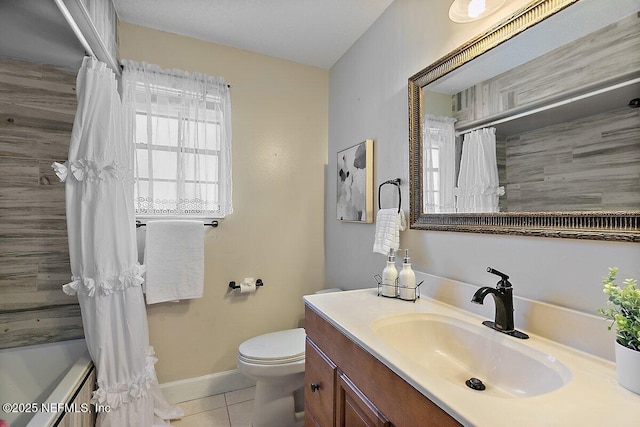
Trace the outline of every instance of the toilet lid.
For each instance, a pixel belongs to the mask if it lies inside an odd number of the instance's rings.
[[[305,354],[305,330],[302,328],[298,328],[265,334],[250,339],[242,343],[239,348],[239,358],[250,363],[266,364],[289,363],[304,360]]]

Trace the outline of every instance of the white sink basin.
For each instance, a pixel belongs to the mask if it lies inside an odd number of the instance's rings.
[[[566,384],[571,379],[571,372],[565,365],[552,356],[527,346],[515,338],[490,329],[480,324],[476,325],[447,316],[428,313],[408,313],[385,317],[372,322],[371,326],[376,335],[414,363],[447,380],[459,385],[473,393],[482,393],[493,396],[511,398],[536,396],[554,391]],[[464,383],[472,377],[480,379],[487,388],[482,391],[477,391],[467,387]]]

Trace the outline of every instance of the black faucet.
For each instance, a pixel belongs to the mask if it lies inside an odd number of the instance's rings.
[[[528,335],[522,332],[515,330],[514,326],[513,311],[513,299],[512,286],[509,280],[509,276],[488,266],[487,272],[500,276],[501,280],[497,284],[496,288],[482,287],[476,291],[472,298],[471,302],[478,304],[483,304],[484,299],[488,294],[492,295],[495,302],[495,321],[483,321],[484,325],[503,333],[522,339],[528,339]]]

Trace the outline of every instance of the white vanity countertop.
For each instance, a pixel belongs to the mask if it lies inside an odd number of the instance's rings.
[[[461,384],[455,384],[421,367],[380,338],[371,327],[373,321],[388,316],[409,313],[431,313],[449,316],[480,326],[483,320],[491,320],[423,296],[414,303],[400,300],[378,297],[376,288],[305,296],[304,301],[327,321],[378,359],[423,394],[465,426],[495,426],[504,425],[527,426],[626,426],[639,425],[640,396],[625,389],[617,383],[614,363],[530,333],[530,340],[520,340],[497,332],[503,339],[516,340],[524,345],[553,356],[569,368],[571,377],[567,384],[549,393],[530,397],[496,397],[472,390]]]

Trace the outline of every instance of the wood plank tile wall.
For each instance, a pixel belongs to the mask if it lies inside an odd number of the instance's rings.
[[[506,195],[509,212],[528,211],[557,211],[568,210],[595,211],[640,210],[640,110],[630,108],[623,108],[528,132],[508,139],[506,149],[507,156],[506,169]]]
[[[0,348],[5,348],[80,338],[84,336],[77,297],[65,296],[60,287],[70,281],[70,272],[65,211],[65,190],[50,166],[53,161],[63,161],[67,158],[72,127],[76,109],[75,77],[77,72],[58,69],[41,64],[0,58],[0,329]]]

